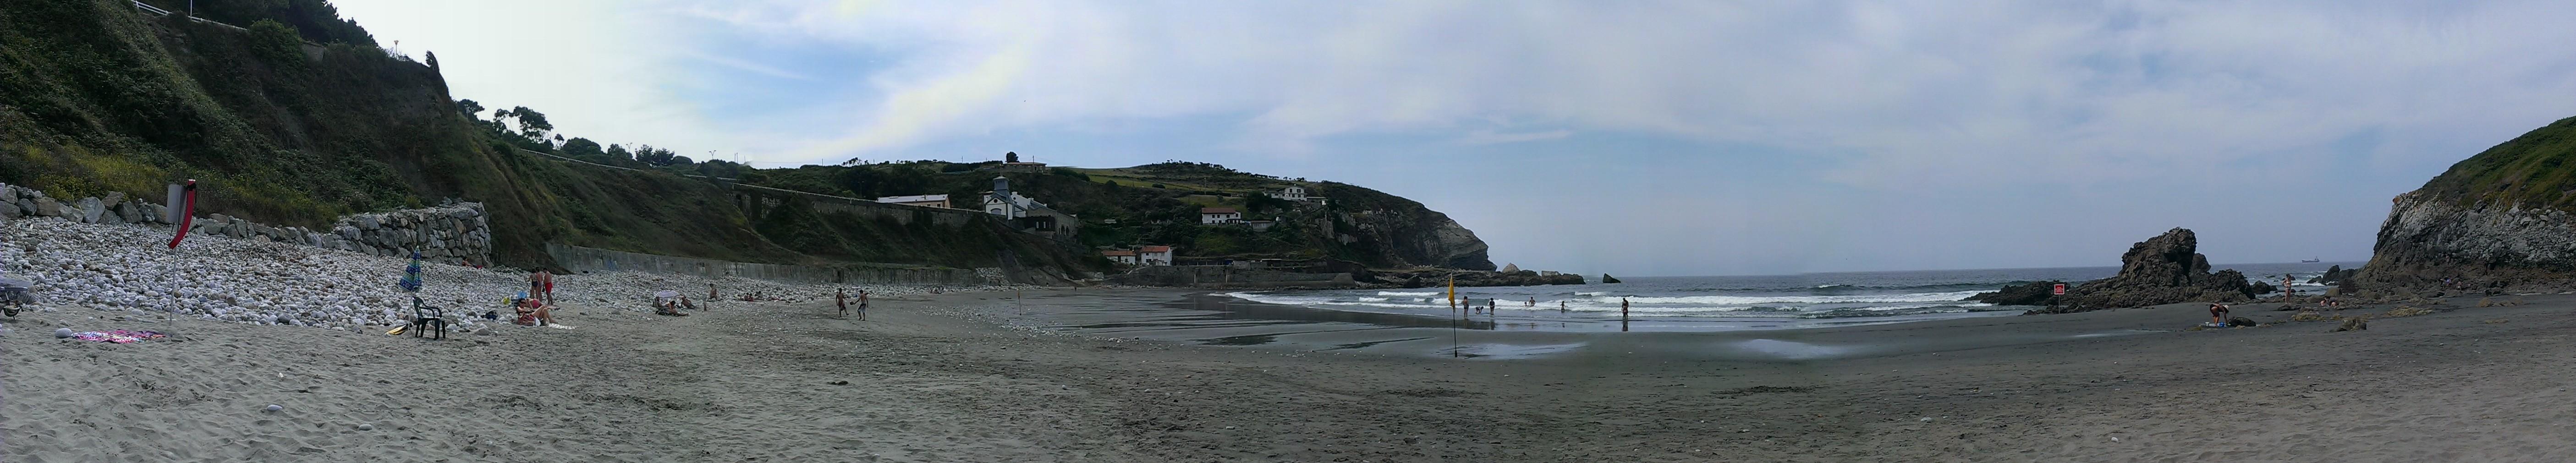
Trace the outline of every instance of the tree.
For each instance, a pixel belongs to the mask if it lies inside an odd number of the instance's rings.
[[[590,160],[594,161],[607,155],[602,149],[600,145],[591,140],[584,138],[575,137],[568,140],[560,148],[564,155],[578,159]]]
[[[695,163],[692,159],[685,156],[671,156],[668,160],[666,165],[683,166]]]
[[[1005,162],[1012,163],[1016,163],[1020,162],[1019,157],[1015,152],[1006,152],[1006,157]]]
[[[479,113],[486,109],[482,105],[475,101],[470,99],[461,99],[456,102],[459,111],[470,119],[480,119]]]
[[[276,63],[288,65],[299,65],[303,63],[301,48],[303,41],[293,27],[277,21],[264,19],[253,23],[247,28],[253,49],[264,58]]]
[[[654,166],[666,165],[673,153],[668,150],[659,149],[649,145],[641,145],[633,152],[633,159],[644,164]]]
[[[435,71],[439,68],[439,64],[433,52],[424,51],[425,64],[430,67]]]
[[[510,110],[510,114],[515,117],[523,135],[533,140],[542,140],[546,138],[546,133],[554,129],[543,114],[523,106],[517,106]]]
[[[633,155],[620,145],[612,144],[607,147],[604,153],[607,158],[613,161],[633,161]]]

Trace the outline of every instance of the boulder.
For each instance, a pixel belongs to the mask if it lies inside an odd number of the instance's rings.
[[[2255,289],[2240,272],[2233,270],[2210,272],[2206,257],[2196,252],[2196,236],[2189,229],[2175,228],[2163,234],[2135,244],[2123,255],[2121,271],[2113,277],[2088,282],[2075,286],[2052,307],[2032,310],[2027,314],[2069,313],[2123,307],[2138,307],[2185,302],[2234,302],[2248,300],[2255,294]]]
[[[1621,281],[1610,275],[1605,273],[1602,278],[1601,283],[1607,284],[1611,284],[1620,283]]]
[[[1507,273],[1518,273],[1521,269],[1515,264],[1507,264],[1500,272]]]
[[[2346,319],[2341,325],[2329,332],[2359,331],[2367,329],[2367,323],[2365,318],[2354,317]]]
[[[2254,320],[2244,317],[2232,317],[2227,320],[2227,325],[2232,326],[2250,327],[2259,325]]]
[[[33,199],[34,207],[34,213],[29,215],[36,216],[58,217],[63,215],[61,205],[50,197],[40,197]]]
[[[77,214],[77,220],[83,223],[97,223],[105,210],[104,204],[97,198],[91,197],[79,200],[76,207]]]

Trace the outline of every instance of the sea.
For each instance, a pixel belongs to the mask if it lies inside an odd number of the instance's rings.
[[[1915,321],[1970,317],[2016,315],[2032,307],[1990,305],[1963,300],[1975,294],[2035,281],[2066,281],[2072,284],[2116,275],[2118,267],[2086,267],[1812,273],[1759,276],[1637,277],[1610,284],[1456,288],[1456,297],[1475,307],[1495,307],[1495,313],[1471,315],[1496,321],[1493,329],[1557,331],[1694,331],[1797,328]],[[1453,307],[1446,287],[1409,289],[1242,291],[1223,294],[1244,301],[1344,312],[1431,317],[1470,316]],[[2214,265],[2213,270],[2236,269],[2255,281],[2278,285],[2287,274],[2303,292],[2322,290],[2323,285],[2305,283],[2334,266],[2357,267],[2361,262],[2318,262]]]

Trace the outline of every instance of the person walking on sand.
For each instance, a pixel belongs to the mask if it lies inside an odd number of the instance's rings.
[[[848,297],[845,289],[836,288],[835,300],[838,311],[838,316],[847,317],[849,309],[848,301]]]
[[[871,306],[870,303],[870,295],[869,291],[863,290],[859,292],[858,319],[862,321],[867,320],[867,315]]]

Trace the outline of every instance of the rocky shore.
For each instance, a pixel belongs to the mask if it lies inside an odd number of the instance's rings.
[[[402,324],[410,317],[412,297],[395,287],[409,259],[225,235],[192,236],[174,251],[164,246],[173,230],[166,226],[92,224],[52,217],[7,221],[0,231],[0,274],[32,280],[40,302],[32,310],[92,312],[96,317],[136,320],[179,318],[359,331]],[[561,304],[595,310],[646,310],[653,291],[676,290],[699,299],[712,283],[726,300],[755,292],[769,301],[804,302],[832,299],[834,286],[786,284],[738,278],[707,278],[639,272],[598,272],[558,276],[557,291]],[[426,304],[445,307],[458,330],[473,331],[492,323],[467,315],[503,309],[503,299],[527,289],[526,274],[520,270],[465,267],[452,262],[425,261],[424,289],[416,294]],[[847,285],[886,296],[925,293],[928,285]]]

